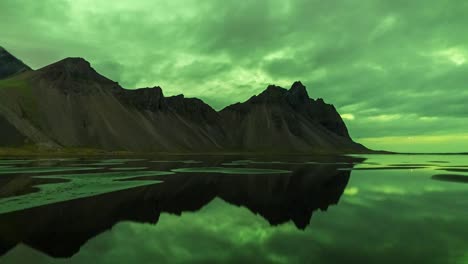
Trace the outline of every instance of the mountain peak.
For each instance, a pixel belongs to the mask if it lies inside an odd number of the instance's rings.
[[[269,84],[271,85],[268,85],[265,91],[274,92],[283,92],[287,89],[285,89],[279,86],[273,84]]]
[[[288,96],[289,102],[293,105],[300,105],[308,102],[310,98],[309,97],[308,93],[305,86],[299,81],[295,81],[288,92]]]
[[[66,73],[79,72],[83,73],[86,72],[95,72],[90,63],[84,59],[83,58],[73,57],[69,57],[56,62],[41,69],[39,71],[45,72],[58,71]]]
[[[293,83],[290,89],[290,92],[296,92],[305,93],[307,94],[306,88],[302,83],[301,81],[297,81]]]
[[[276,85],[268,85],[268,86],[263,92],[258,95],[258,97],[266,97],[270,98],[275,97],[282,97],[287,91],[286,89]]]
[[[81,81],[87,82],[92,81],[101,83],[116,84],[116,83],[101,75],[93,69],[89,61],[79,57],[70,57],[64,59],[38,70],[42,76],[48,79],[57,80],[64,80],[76,82]]]
[[[249,99],[249,102],[256,104],[257,103],[271,103],[278,102],[282,100],[283,100],[284,96],[287,92],[287,90],[279,86],[273,85],[269,85],[264,91],[259,94],[254,96]]]
[[[53,64],[51,65],[63,67],[64,69],[72,71],[82,71],[80,72],[87,71],[94,71],[91,66],[90,62],[82,58],[78,57],[69,57],[64,59]]]
[[[254,103],[264,102],[277,103],[283,102],[287,102],[293,106],[297,106],[305,104],[310,100],[308,93],[305,86],[299,81],[294,82],[289,90],[276,85],[269,85],[263,92],[258,95],[251,98],[250,101]]]
[[[0,46],[0,79],[4,79],[9,77],[26,71],[31,70],[31,68],[15,57],[7,51],[7,50]]]
[[[299,81],[295,81],[297,82],[294,82],[289,91],[289,93],[295,96],[297,96],[309,98],[309,96],[305,86]]]
[[[90,63],[88,61],[81,57],[68,57],[60,61],[67,64],[78,64],[89,65],[90,67]]]

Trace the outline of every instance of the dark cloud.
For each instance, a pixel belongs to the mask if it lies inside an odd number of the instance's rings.
[[[405,128],[400,120],[387,120],[387,134],[382,129],[381,136],[408,135],[428,128],[420,119],[424,117],[435,117],[448,120],[432,128],[434,133],[458,133],[467,127],[450,129],[466,121],[468,110],[464,103],[468,98],[468,36],[465,31],[468,20],[464,14],[468,4],[443,1],[333,1],[303,0],[217,1],[213,0],[139,1],[51,1],[2,0],[0,4],[0,27],[3,45],[32,66],[38,68],[67,56],[86,57],[103,74],[130,88],[160,85],[168,95],[181,93],[202,98],[219,109],[228,104],[244,100],[273,83],[288,87],[293,81],[302,80],[307,86],[312,97],[322,97],[335,104],[342,114],[353,114],[360,125],[351,125],[354,137],[370,137],[369,127],[373,126],[372,116],[398,114],[407,117],[409,126]]]

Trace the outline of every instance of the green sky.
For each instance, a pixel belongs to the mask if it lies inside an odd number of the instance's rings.
[[[334,1],[302,0],[173,0],[169,1],[155,0],[0,0],[0,44],[34,68],[38,68],[69,56],[84,57],[101,73],[129,88],[160,85],[166,95],[183,94],[201,98],[217,109],[232,103],[245,100],[271,83],[287,87],[294,81],[301,80],[307,87],[312,98],[321,97],[336,106],[345,119],[354,138],[372,148],[382,148],[399,151],[468,151],[468,34],[466,34],[468,2],[441,0],[416,0],[412,1],[392,0],[338,0]]]

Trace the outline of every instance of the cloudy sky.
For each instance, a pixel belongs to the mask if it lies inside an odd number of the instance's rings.
[[[468,1],[408,0],[338,0],[334,1],[316,0],[139,0],[0,0],[0,44],[32,67],[39,68],[65,57],[85,57],[102,74],[121,83],[126,88],[161,86],[166,95],[183,94],[192,97],[199,97],[217,109],[236,102],[245,100],[272,84],[288,87],[296,80],[302,80],[312,98],[320,97],[335,105],[345,119],[354,138],[370,147],[399,151],[468,151],[468,34],[466,34]]]

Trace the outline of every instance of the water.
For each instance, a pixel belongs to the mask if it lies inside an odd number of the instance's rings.
[[[468,156],[444,155],[368,155],[334,157],[320,156],[175,156],[122,159],[0,159],[0,263],[269,263],[468,263]]]

